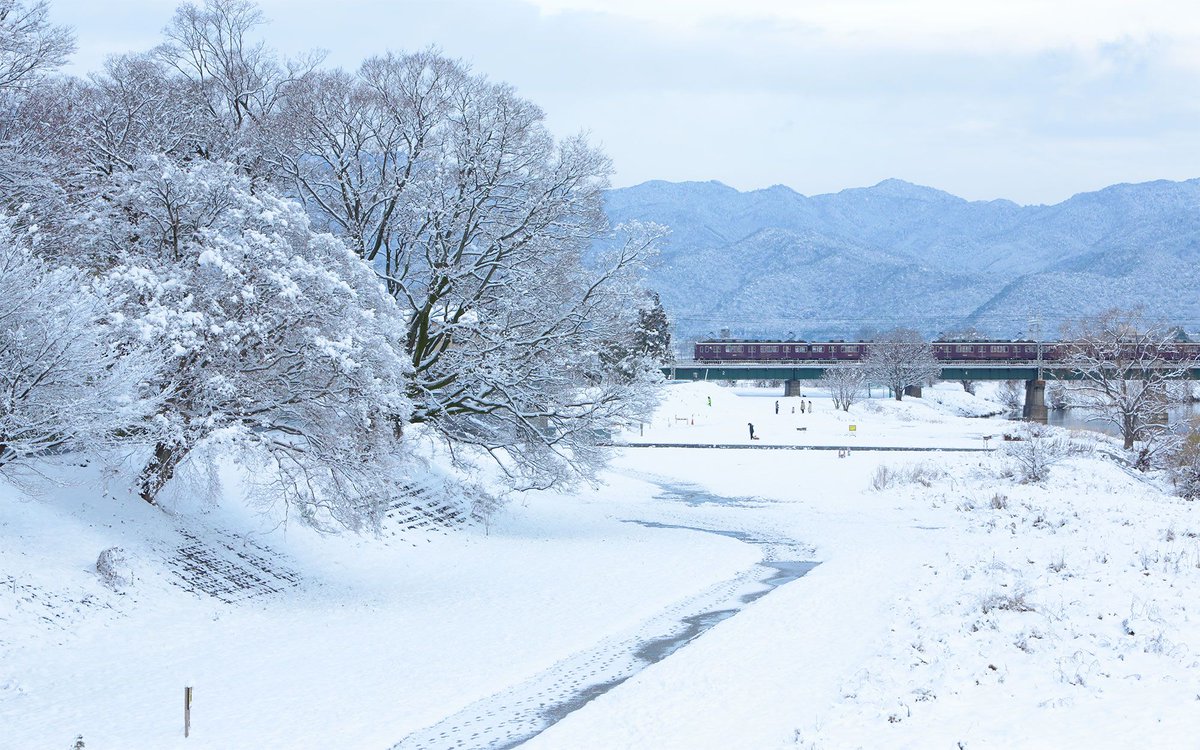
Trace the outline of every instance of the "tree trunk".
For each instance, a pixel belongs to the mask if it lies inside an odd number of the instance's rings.
[[[143,500],[152,505],[157,505],[156,498],[158,493],[173,476],[178,465],[186,455],[188,449],[177,446],[171,446],[164,443],[159,443],[155,445],[154,455],[140,473],[138,480],[139,495]]]

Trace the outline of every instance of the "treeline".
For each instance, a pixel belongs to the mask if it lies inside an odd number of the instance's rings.
[[[246,0],[216,0],[179,6],[155,49],[116,56],[85,79],[55,73],[74,51],[71,32],[48,23],[46,2],[0,1],[0,470],[38,460],[44,453],[135,445],[145,450],[136,490],[151,503],[197,450],[210,447],[254,461],[273,495],[313,520],[370,526],[403,483],[415,435],[439,439],[465,460],[489,455],[516,489],[546,487],[594,472],[604,457],[600,443],[608,431],[644,412],[669,346],[665,316],[640,277],[664,229],[647,224],[610,228],[601,203],[611,165],[583,136],[555,141],[535,104],[436,51],[370,57],[355,71],[324,68],[319,55],[284,60],[256,37],[265,20]]]

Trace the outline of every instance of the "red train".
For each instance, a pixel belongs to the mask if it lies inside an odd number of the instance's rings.
[[[695,342],[694,357],[697,362],[716,364],[731,362],[772,362],[857,361],[865,358],[872,342],[761,340],[714,339]],[[934,341],[932,345],[935,357],[940,361],[957,362],[1032,362],[1038,358],[1038,343],[1033,341]],[[1162,353],[1162,358],[1168,361],[1194,361],[1200,358],[1200,343],[1181,343],[1174,344],[1170,351]],[[1042,360],[1050,363],[1063,359],[1069,344],[1062,342],[1044,342],[1040,344]]]

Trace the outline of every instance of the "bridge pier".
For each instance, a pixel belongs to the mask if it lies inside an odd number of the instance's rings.
[[[785,390],[784,397],[798,397],[802,395],[801,386],[803,381],[797,380],[785,380],[784,384]]]
[[[915,398],[922,398],[922,387],[919,385],[911,385],[905,387],[903,390],[904,395]]]
[[[1026,420],[1046,424],[1048,420],[1048,413],[1045,401],[1045,380],[1031,379],[1026,382],[1025,396],[1022,417]]]

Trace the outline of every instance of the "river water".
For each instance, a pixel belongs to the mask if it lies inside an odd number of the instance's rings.
[[[642,519],[625,519],[630,523],[656,529],[682,530],[726,536],[761,548],[761,562],[654,616],[626,635],[610,637],[557,663],[545,671],[465,707],[433,725],[410,734],[391,748],[397,750],[452,748],[459,750],[506,750],[517,747],[646,668],[665,659],[719,623],[737,615],[751,603],[812,570],[819,562],[805,559],[811,551],[802,543],[751,529],[667,523]],[[678,503],[691,507],[710,505],[729,507],[755,506],[759,501],[754,498],[722,496],[692,485],[660,483],[655,498],[666,504]]]
[[[1096,419],[1096,412],[1081,408],[1068,408],[1066,409],[1049,409],[1048,414],[1048,424],[1071,429],[1080,429],[1094,431],[1113,436],[1120,436],[1120,429],[1110,421]],[[1168,424],[1176,424],[1200,417],[1200,403],[1170,409],[1168,413]]]

